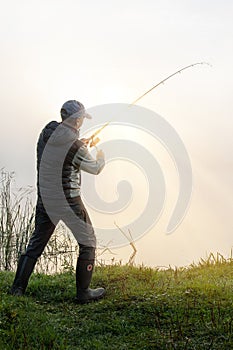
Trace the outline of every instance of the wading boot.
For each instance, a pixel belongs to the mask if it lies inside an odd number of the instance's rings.
[[[104,288],[100,288],[94,289],[89,288],[92,276],[94,264],[94,260],[83,260],[79,258],[78,258],[76,270],[76,281],[77,291],[76,302],[80,304],[83,304],[98,300],[102,298],[103,297],[105,293],[105,289]]]
[[[21,255],[18,265],[14,281],[12,287],[10,291],[10,294],[17,296],[21,296],[25,294],[24,293],[27,287],[30,276],[33,270],[37,260],[26,255]]]

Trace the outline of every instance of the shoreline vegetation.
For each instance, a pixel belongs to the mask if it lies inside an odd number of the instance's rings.
[[[0,349],[83,349],[169,349],[228,350],[233,348],[233,262],[211,256],[209,260],[202,260],[199,264],[184,268],[162,270],[140,266],[119,265],[97,266],[93,277],[92,286],[97,287],[101,285],[106,288],[106,296],[103,300],[85,305],[76,305],[74,301],[75,295],[75,276],[73,270],[52,275],[33,273],[25,296],[17,298],[8,294],[14,275],[11,271],[0,271]]]

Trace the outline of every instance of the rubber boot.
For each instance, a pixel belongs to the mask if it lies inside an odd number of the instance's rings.
[[[83,260],[79,258],[77,262],[76,273],[76,281],[77,291],[76,302],[80,304],[83,304],[88,303],[92,301],[96,301],[100,299],[104,296],[105,292],[105,288],[90,289],[89,286],[91,281],[93,270],[94,264],[94,260]]]
[[[14,281],[12,287],[10,291],[10,294],[17,296],[23,296],[27,287],[30,276],[33,270],[37,260],[26,255],[21,255],[18,265]]]

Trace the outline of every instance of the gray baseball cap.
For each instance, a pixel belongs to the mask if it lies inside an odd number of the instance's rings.
[[[75,100],[70,100],[68,101],[67,101],[62,105],[60,113],[61,115],[62,120],[64,120],[72,116],[72,118],[78,118],[82,117],[90,119],[93,117],[87,113],[83,104]]]

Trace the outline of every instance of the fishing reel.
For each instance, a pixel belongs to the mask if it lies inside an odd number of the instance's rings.
[[[89,146],[91,149],[91,147],[95,147],[97,150],[96,144],[97,146],[97,142],[98,144],[100,140],[97,136],[96,138],[97,134],[98,134],[110,123],[108,122],[105,124],[100,128],[93,134],[88,138],[87,139],[83,139],[83,142],[87,145],[85,146]]]
[[[94,140],[94,138],[91,138],[89,146],[91,148],[92,147],[96,147],[97,143],[99,143],[100,140],[97,136]]]

